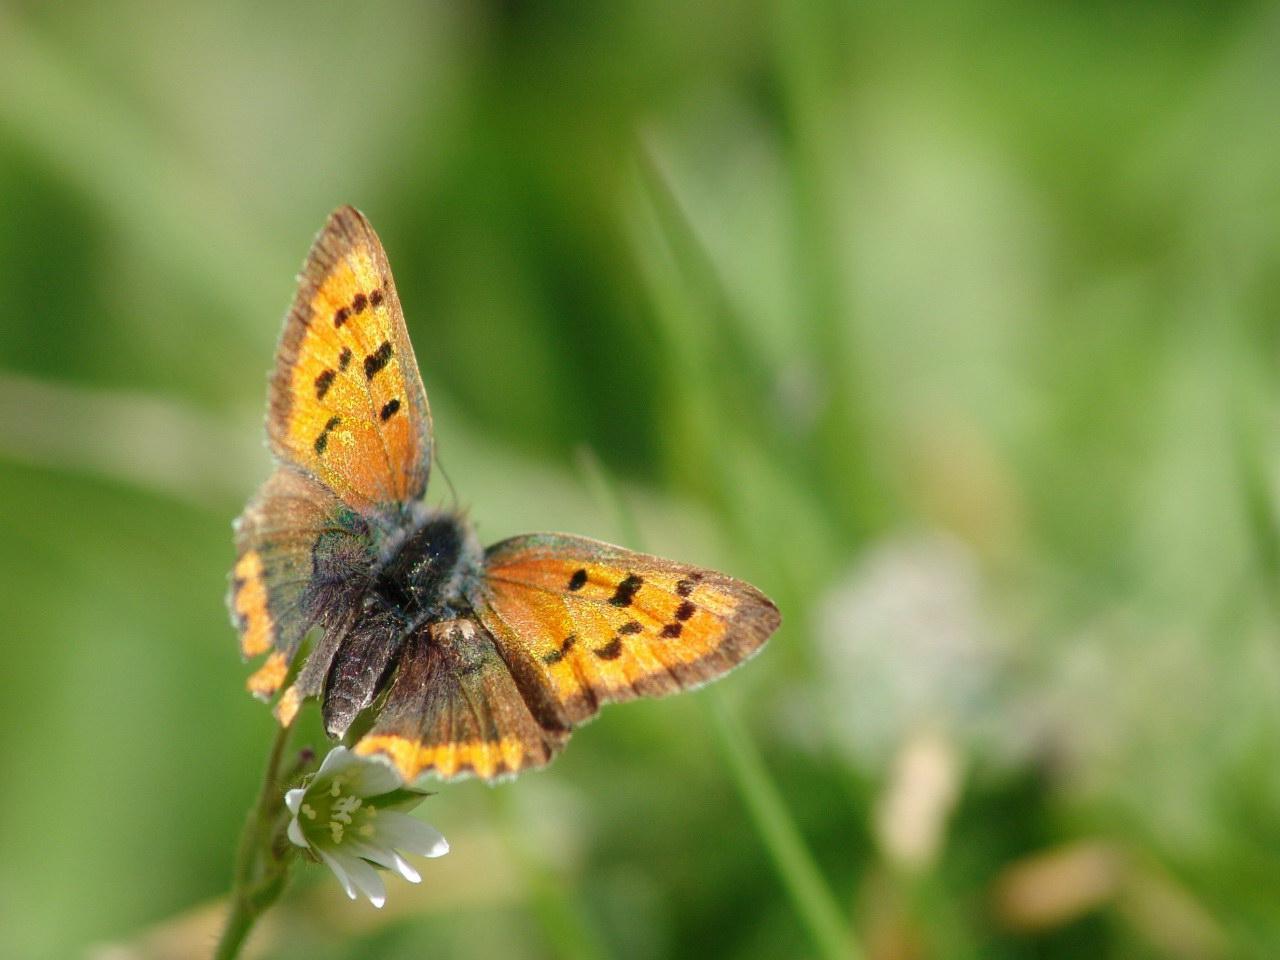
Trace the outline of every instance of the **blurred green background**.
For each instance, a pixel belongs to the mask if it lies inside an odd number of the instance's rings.
[[[760,657],[709,692],[606,710],[549,770],[505,786],[448,785],[421,810],[454,844],[416,888],[396,881],[386,911],[346,902],[331,877],[305,870],[254,938],[253,955],[290,958],[1269,957],[1280,955],[1280,671],[1277,631],[1280,245],[1280,9],[1261,3],[708,3],[125,3],[6,3],[0,10],[0,524],[5,791],[0,792],[0,956],[150,958],[206,955],[272,729],[267,710],[250,698],[223,605],[233,517],[269,468],[261,434],[266,375],[299,262],[330,209],[349,201],[367,212],[387,245],[432,404],[444,471],[488,540],[539,528],[580,532],[715,566],[756,582],[779,601],[785,625]]]

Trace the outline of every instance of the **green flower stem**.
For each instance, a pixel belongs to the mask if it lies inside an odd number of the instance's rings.
[[[247,818],[238,849],[228,916],[214,956],[215,960],[231,960],[237,956],[258,918],[276,901],[283,890],[293,852],[287,845],[279,849],[274,842],[282,819],[283,784],[279,769],[292,732],[291,726],[280,726],[272,744],[258,798]]]
[[[748,732],[716,690],[707,690],[699,697],[709,717],[716,743],[755,826],[819,955],[826,960],[859,960],[863,955],[834,896],[823,878]]]

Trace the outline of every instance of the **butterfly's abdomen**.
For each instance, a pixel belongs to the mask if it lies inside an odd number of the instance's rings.
[[[479,574],[482,552],[469,525],[455,514],[420,510],[404,518],[401,525],[386,539],[373,580],[373,591],[389,608],[400,613],[406,621],[418,622],[453,615],[462,605],[466,584]]]

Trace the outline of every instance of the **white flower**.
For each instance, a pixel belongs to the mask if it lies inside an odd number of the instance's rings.
[[[363,893],[377,909],[382,907],[386,900],[385,885],[374,866],[396,871],[409,882],[418,883],[422,877],[404,858],[400,851],[435,858],[448,852],[448,843],[436,829],[404,812],[419,804],[424,796],[403,790],[398,776],[388,765],[360,758],[341,745],[329,753],[308,786],[288,790],[284,800],[292,816],[287,833],[291,843],[313,852],[333,871],[351,900]]]

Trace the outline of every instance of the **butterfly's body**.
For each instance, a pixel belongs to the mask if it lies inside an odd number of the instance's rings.
[[[371,524],[374,563],[369,572],[371,587],[363,602],[366,607],[379,606],[394,614],[410,629],[426,621],[453,619],[469,609],[468,596],[478,586],[483,562],[483,551],[470,524],[453,512],[430,509],[420,502],[413,502],[404,510],[397,510],[380,523]]]
[[[495,779],[547,763],[579,725],[609,702],[670,693],[711,681],[755,652],[779,624],[777,608],[749,584],[704,569],[561,533],[520,536],[483,550],[469,522],[460,515],[424,503],[432,449],[430,415],[385,255],[367,220],[349,207],[333,214],[309,255],[279,349],[270,394],[268,437],[280,464],[237,521],[237,554],[229,603],[245,656],[269,655],[248,683],[255,695],[273,697],[297,671],[276,704],[279,722],[290,724],[304,699],[318,697],[329,734],[344,737],[360,715],[381,704],[354,749],[392,762],[407,782],[425,773]],[[316,626],[320,639],[300,658],[306,633]]]

